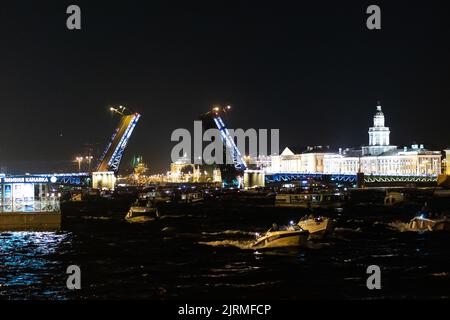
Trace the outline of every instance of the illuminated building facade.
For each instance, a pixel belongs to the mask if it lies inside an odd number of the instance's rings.
[[[5,213],[22,212],[26,213],[43,212],[52,212],[59,211],[59,199],[61,194],[52,190],[50,186],[52,180],[47,177],[37,176],[10,176],[0,175],[0,214]]]
[[[376,156],[384,153],[388,151],[397,149],[397,147],[390,145],[390,128],[385,126],[385,119],[384,114],[382,111],[382,107],[378,104],[377,110],[374,116],[373,121],[373,127],[369,127],[369,145],[362,147],[362,155],[372,155]]]
[[[166,174],[165,181],[175,183],[184,183],[191,182],[195,183],[216,182],[221,182],[221,174],[219,169],[213,169],[212,171],[206,168],[202,169],[200,165],[192,164],[186,154],[180,158],[176,161],[172,163],[170,169]]]
[[[450,175],[450,149],[446,149],[445,152],[445,158],[443,162],[444,164],[444,172],[446,175]]]
[[[220,169],[214,169],[213,172],[213,182],[216,183],[220,183],[222,182],[221,173]]]
[[[420,146],[414,145],[410,148],[405,148],[402,150],[390,150],[377,156],[362,156],[358,157],[352,156],[347,156],[343,154],[327,155],[324,158],[324,169],[323,173],[330,174],[355,174],[359,172],[369,175],[385,175],[424,176],[437,176],[441,171],[441,151],[429,151]]]
[[[436,176],[442,173],[441,151],[429,151],[422,145],[413,145],[409,148],[398,149],[396,146],[390,145],[390,129],[385,126],[385,117],[379,104],[373,119],[373,126],[369,128],[369,144],[358,150],[348,149],[332,152],[318,148],[309,148],[305,153],[295,154],[287,147],[280,156],[271,156],[271,163],[263,169],[266,174],[281,173],[314,173],[355,175],[359,172],[369,175],[393,175],[416,176]],[[447,152],[447,159],[450,153]]]
[[[92,175],[92,186],[94,189],[105,190],[114,190],[116,182],[116,177],[114,172],[112,171],[104,171],[102,172],[93,172]]]
[[[265,168],[265,173],[276,173],[280,172],[289,173],[316,173],[324,171],[324,157],[329,153],[321,152],[317,151],[311,148],[307,152],[299,154],[294,154],[289,148],[285,148],[283,152],[279,155],[275,156],[271,156],[271,164]]]

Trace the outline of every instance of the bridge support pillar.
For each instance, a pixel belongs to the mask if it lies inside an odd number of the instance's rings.
[[[265,175],[263,171],[255,170],[246,170],[244,174],[244,187],[245,189],[257,187],[264,187],[265,185]]]
[[[363,188],[365,184],[364,181],[364,172],[358,172],[357,175],[357,187],[359,188]]]
[[[445,151],[444,149],[445,154],[444,165],[444,171],[442,172],[448,176],[450,176],[450,149],[446,149]]]
[[[444,174],[442,174],[438,176],[437,185],[441,187],[450,188],[450,175]]]
[[[104,189],[110,190],[114,190],[115,186],[116,178],[113,171],[106,171],[104,172],[93,172],[92,175],[92,187],[95,189],[105,190]]]

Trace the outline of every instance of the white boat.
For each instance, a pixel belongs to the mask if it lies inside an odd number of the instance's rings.
[[[295,225],[291,225],[283,230],[273,230],[273,228],[269,229],[264,235],[258,237],[255,242],[251,246],[251,248],[256,249],[278,248],[285,247],[297,247],[302,245],[308,240],[309,232]]]
[[[420,216],[415,217],[409,222],[407,230],[412,231],[450,231],[450,219],[446,218],[438,219],[430,219],[426,218],[422,215]]]
[[[144,222],[154,220],[158,218],[159,218],[159,214],[158,209],[147,204],[146,206],[135,205],[131,206],[126,216],[125,217],[126,220],[130,222]]]
[[[308,231],[310,233],[311,237],[322,237],[333,232],[334,228],[334,224],[332,220],[326,217],[320,217],[316,218],[308,218],[300,220],[297,225],[301,228]]]

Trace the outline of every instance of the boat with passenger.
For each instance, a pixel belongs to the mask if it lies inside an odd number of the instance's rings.
[[[306,216],[299,221],[297,225],[303,229],[308,231],[310,234],[310,238],[321,238],[332,233],[334,230],[335,224],[330,218],[321,216],[317,217],[310,215],[311,216]]]
[[[309,236],[309,232],[296,225],[292,222],[289,226],[283,227],[279,227],[275,224],[265,233],[262,235],[257,234],[257,238],[251,246],[252,249],[266,249],[286,247],[297,247],[301,246],[305,244]]]
[[[422,214],[417,216],[410,220],[408,227],[408,231],[450,231],[450,219],[444,216],[439,217],[435,218],[430,218],[424,216],[426,215]]]
[[[124,218],[129,222],[143,222],[155,220],[160,217],[159,213],[158,208],[154,206],[152,201],[149,199],[143,204],[142,201],[138,200],[131,206],[128,212]]]

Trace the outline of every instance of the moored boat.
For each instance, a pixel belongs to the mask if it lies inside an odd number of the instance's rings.
[[[188,203],[186,204],[201,202],[205,199],[204,198],[202,192],[198,191],[199,192],[189,192],[181,194],[179,202],[182,203]]]
[[[275,207],[296,207],[303,208],[326,209],[330,209],[341,208],[344,206],[346,197],[344,194],[337,192],[335,193],[296,193],[276,194],[275,199]]]

